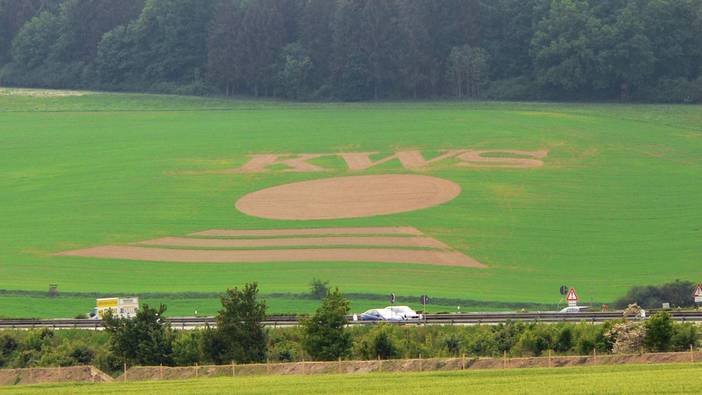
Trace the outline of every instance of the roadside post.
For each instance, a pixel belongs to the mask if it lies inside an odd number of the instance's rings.
[[[396,295],[393,293],[391,293],[390,296],[390,301],[391,305],[395,305],[394,304],[396,301]]]
[[[568,292],[568,287],[565,285],[561,285],[559,289],[560,297],[558,301],[558,303],[557,308],[560,309],[560,304],[564,299]]]
[[[420,298],[420,302],[423,306],[423,310],[425,318],[426,320],[426,313],[427,313],[426,309],[426,305],[429,303],[430,299],[428,295],[422,295]]]
[[[697,284],[697,286],[693,295],[695,303],[699,306],[701,303],[702,305],[702,284]]]
[[[428,295],[424,294],[420,296],[420,303],[422,304],[423,308],[423,312],[420,316],[420,320],[423,318],[425,324],[426,324],[427,318],[427,314],[426,305],[429,303],[430,299]]]
[[[567,294],[566,299],[568,303],[568,307],[577,307],[578,297],[576,292],[574,288],[570,288],[570,289]]]

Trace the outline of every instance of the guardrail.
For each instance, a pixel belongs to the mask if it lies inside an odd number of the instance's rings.
[[[571,322],[585,322],[598,323],[623,318],[622,312],[598,312],[576,313],[541,312],[531,312],[527,313],[475,313],[453,314],[428,314],[419,320],[408,320],[389,323],[403,325],[466,325],[499,324],[514,321],[548,323]],[[7,329],[25,329],[40,328],[102,330],[102,322],[98,320],[80,319],[9,319],[0,321],[0,330]],[[184,330],[216,325],[215,319],[211,317],[172,317],[168,319],[174,329]],[[270,327],[286,327],[299,325],[301,316],[267,316],[263,324]],[[672,318],[680,322],[697,322],[702,323],[702,311],[670,311]],[[349,315],[348,320],[349,325],[360,325],[377,324],[379,321],[354,321]],[[649,311],[649,316],[655,313],[655,311]]]

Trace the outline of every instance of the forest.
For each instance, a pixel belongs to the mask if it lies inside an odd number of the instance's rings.
[[[281,98],[293,100],[344,101],[428,99],[551,100],[702,102],[702,0],[208,0],[0,0],[0,86],[11,86]]]

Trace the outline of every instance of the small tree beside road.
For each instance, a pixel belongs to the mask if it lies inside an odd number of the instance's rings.
[[[174,333],[169,323],[165,320],[163,315],[166,310],[166,305],[160,305],[158,309],[151,308],[145,303],[134,318],[118,318],[113,316],[111,311],[107,312],[103,318],[103,324],[106,330],[110,335],[110,347],[113,353],[126,363],[130,364],[155,366],[160,364],[169,365],[173,364],[173,347]]]
[[[306,352],[315,360],[334,360],[348,355],[352,345],[351,335],[345,330],[346,320],[346,316],[350,310],[349,302],[342,294],[337,287],[333,290],[328,292],[321,305],[313,315],[303,321],[303,346]]]
[[[266,360],[266,335],[263,324],[266,312],[266,306],[265,301],[258,301],[257,297],[259,290],[256,282],[245,285],[242,289],[229,289],[221,298],[222,308],[216,317],[217,329],[209,329],[205,331],[203,338],[203,348],[206,355],[215,363],[229,363],[233,361],[241,363],[261,362]]]

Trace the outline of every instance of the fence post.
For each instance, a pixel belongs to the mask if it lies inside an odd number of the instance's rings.
[[[466,353],[462,354],[462,358],[461,363],[462,370],[465,370],[465,354]]]
[[[163,380],[163,365],[161,362],[159,371],[160,379],[161,380]]]
[[[306,367],[304,357],[302,359],[302,370],[304,376],[306,373]]]
[[[342,373],[342,361],[340,356],[338,359],[338,372],[339,374]]]
[[[266,374],[269,375],[270,375],[270,360],[271,359],[267,358],[266,363]]]
[[[382,372],[382,361],[380,357],[380,355],[377,356],[378,362],[378,371],[381,372]]]
[[[597,355],[596,348],[593,348],[593,364],[597,364]]]
[[[127,380],[127,367],[126,360],[123,364],[123,372],[124,370],[123,377],[123,382],[126,382]]]
[[[236,372],[235,369],[235,363],[232,359],[231,363],[232,375],[232,377],[235,377]]]
[[[59,363],[58,368],[58,381],[61,382],[62,378],[62,373],[61,366]]]
[[[30,365],[29,370],[30,382],[33,382],[33,369]]]
[[[423,355],[419,354],[419,371],[422,372],[423,370],[423,363],[422,356]]]
[[[548,351],[548,367],[551,368],[552,366],[552,361],[551,359],[552,353],[550,349]]]
[[[503,368],[506,369],[507,367],[507,353],[506,349],[503,353]]]

